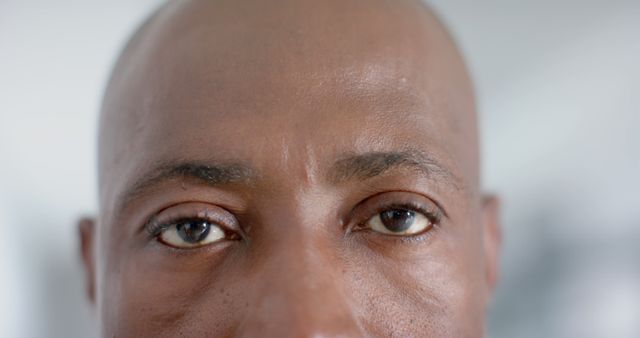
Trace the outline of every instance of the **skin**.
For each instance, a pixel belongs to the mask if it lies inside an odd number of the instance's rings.
[[[485,310],[496,280],[499,237],[496,200],[480,192],[475,105],[470,81],[460,56],[445,29],[420,2],[397,0],[279,0],[266,2],[250,0],[171,1],[152,16],[134,36],[118,62],[106,92],[100,120],[99,147],[99,216],[79,222],[88,293],[98,315],[102,337],[483,337]],[[227,230],[227,238],[195,248],[175,248],[147,230],[149,225],[165,225],[184,218],[210,218]],[[420,207],[439,217],[425,232],[404,236],[383,234],[369,227],[369,219],[400,204]]]

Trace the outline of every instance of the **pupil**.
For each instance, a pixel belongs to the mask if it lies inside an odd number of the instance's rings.
[[[177,225],[176,228],[179,236],[185,241],[189,243],[197,243],[203,240],[207,235],[210,229],[208,222],[204,221],[189,221]]]
[[[380,217],[383,224],[387,229],[393,232],[401,232],[405,231],[410,228],[414,221],[415,217],[415,213],[413,211],[398,209],[393,210],[389,210],[381,213]]]

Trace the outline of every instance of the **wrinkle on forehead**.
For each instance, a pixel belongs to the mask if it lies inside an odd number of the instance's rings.
[[[105,176],[118,177],[118,167],[136,159],[135,151],[142,151],[143,139],[151,133],[149,126],[163,114],[174,114],[164,122],[179,120],[184,115],[196,120],[208,118],[215,113],[220,120],[242,112],[264,115],[264,105],[278,105],[291,109],[281,110],[278,114],[294,114],[307,108],[326,104],[327,100],[365,100],[390,105],[409,96],[431,108],[436,102],[450,110],[433,118],[445,118],[463,138],[462,145],[475,141],[475,120],[471,85],[458,52],[441,25],[418,1],[352,0],[282,0],[271,2],[245,0],[198,1],[170,2],[145,24],[129,45],[117,65],[106,94],[102,110],[99,154],[100,187],[111,180]],[[473,153],[476,146],[472,144],[467,151]],[[166,137],[184,137],[177,134]],[[391,95],[378,95],[384,91]]]

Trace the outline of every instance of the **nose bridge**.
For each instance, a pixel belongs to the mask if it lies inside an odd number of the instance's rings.
[[[360,335],[357,323],[353,315],[349,299],[344,293],[341,265],[335,250],[336,245],[326,230],[298,223],[311,221],[291,213],[286,222],[282,220],[268,226],[279,228],[276,235],[269,236],[269,242],[261,245],[267,254],[254,269],[255,282],[252,289],[251,305],[244,323],[240,329],[240,336],[253,337],[356,337]]]

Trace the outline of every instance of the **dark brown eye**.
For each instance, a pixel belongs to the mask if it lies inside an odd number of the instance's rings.
[[[404,236],[416,234],[424,231],[434,225],[427,216],[420,212],[404,209],[390,209],[377,214],[368,220],[365,224],[370,229],[384,234],[400,236]]]
[[[225,232],[218,226],[206,220],[187,220],[183,221],[180,221],[168,227],[162,231],[159,237],[160,241],[171,246],[179,248],[187,248],[207,245],[225,238]]]
[[[201,220],[192,220],[183,222],[176,225],[176,230],[179,236],[185,241],[192,244],[195,244],[204,240],[209,232],[210,232],[211,226],[208,222]]]
[[[380,213],[380,219],[385,228],[395,233],[403,232],[410,228],[413,224],[415,219],[415,212],[409,210],[396,209],[390,210]]]

